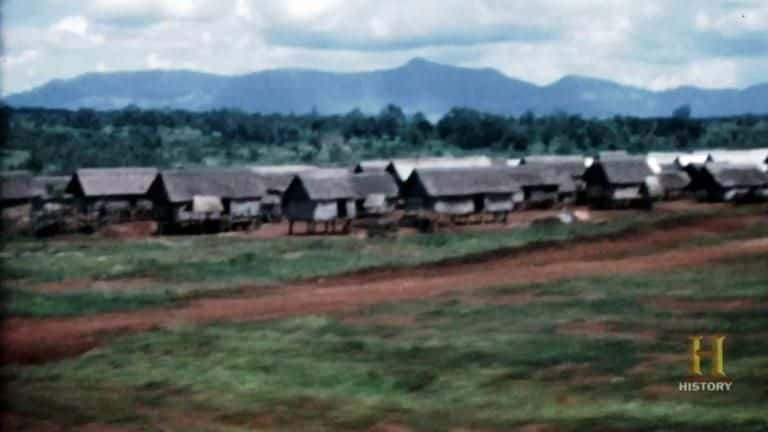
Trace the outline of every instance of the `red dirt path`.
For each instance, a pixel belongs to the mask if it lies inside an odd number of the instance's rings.
[[[137,332],[184,322],[241,321],[347,311],[374,304],[431,297],[451,291],[468,290],[497,285],[542,282],[588,275],[648,272],[695,265],[737,256],[768,253],[768,238],[734,241],[714,246],[689,247],[636,256],[630,255],[635,251],[651,247],[673,247],[677,242],[709,232],[725,231],[755,222],[753,218],[732,216],[705,220],[683,226],[671,227],[656,231],[635,233],[612,239],[563,243],[559,245],[496,255],[490,254],[479,260],[459,261],[413,268],[374,271],[297,283],[265,291],[262,287],[244,296],[199,299],[174,308],[103,314],[80,317],[38,319],[16,318],[5,321],[2,330],[4,345],[3,362],[40,362],[78,354],[98,345],[104,336],[121,332]]]

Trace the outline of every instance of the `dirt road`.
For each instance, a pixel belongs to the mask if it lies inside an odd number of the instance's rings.
[[[18,318],[7,320],[2,329],[4,344],[3,362],[40,362],[81,353],[97,345],[105,336],[120,332],[136,332],[186,322],[201,322],[251,320],[346,311],[373,304],[424,298],[452,291],[469,290],[491,286],[551,281],[588,275],[641,273],[681,267],[693,266],[731,257],[768,253],[768,238],[733,241],[717,245],[674,248],[679,242],[711,233],[723,232],[755,222],[754,217],[724,217],[704,220],[687,225],[630,234],[611,239],[573,242],[500,254],[490,254],[478,259],[386,271],[375,271],[292,284],[267,290],[261,286],[247,294],[226,298],[206,298],[192,301],[173,308],[102,314],[73,318],[27,319]]]

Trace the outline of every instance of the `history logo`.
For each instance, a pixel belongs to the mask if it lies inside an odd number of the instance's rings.
[[[726,374],[725,369],[724,350],[726,335],[712,335],[707,337],[700,335],[689,336],[689,365],[688,369],[689,373],[685,379],[679,382],[678,390],[685,392],[726,392],[731,390],[733,383]],[[704,357],[710,361],[710,365],[707,375],[702,370],[702,360]],[[709,343],[709,350],[702,349],[702,345],[706,338],[707,339]]]

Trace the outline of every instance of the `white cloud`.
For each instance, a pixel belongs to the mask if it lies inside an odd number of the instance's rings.
[[[4,25],[6,55],[3,59],[3,82],[10,91],[25,89],[53,78],[69,77],[109,65],[108,70],[184,67],[229,75],[282,67],[305,67],[341,71],[367,70],[397,66],[416,56],[469,67],[493,67],[510,76],[546,85],[567,74],[590,75],[657,89],[686,84],[714,87],[745,86],[765,79],[768,48],[768,3],[693,0],[684,4],[657,0],[539,0],[535,1],[485,0],[476,3],[459,0],[422,0],[405,3],[370,0],[85,0],[71,3],[64,0],[14,0],[24,3],[23,11],[45,10],[38,20],[22,19],[20,12],[10,14]]]
[[[156,53],[149,53],[145,58],[145,66],[149,69],[168,69],[173,66],[173,62],[170,60],[162,58]]]
[[[89,24],[87,19],[82,16],[68,16],[60,20],[51,27],[56,31],[68,32],[83,37],[87,36],[88,28]]]
[[[246,0],[237,0],[235,4],[235,16],[239,17],[247,21],[251,21],[253,18],[253,14],[249,2]]]
[[[22,52],[16,55],[8,55],[2,57],[3,64],[7,66],[12,67],[23,65],[34,61],[40,57],[40,52],[34,49],[30,49]]]
[[[53,38],[57,38],[61,36],[55,33],[61,33],[76,36],[86,41],[96,44],[100,44],[104,42],[104,36],[91,31],[90,30],[90,24],[88,19],[82,16],[67,16],[58,21],[49,28],[50,32],[54,33]]]
[[[97,19],[113,23],[125,23],[139,25],[145,25],[166,19],[191,20],[200,20],[215,19],[221,12],[223,3],[226,10],[226,0],[90,0],[86,0],[84,8]]]

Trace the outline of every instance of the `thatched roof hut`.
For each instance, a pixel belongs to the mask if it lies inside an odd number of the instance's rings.
[[[437,157],[423,158],[401,159],[395,159],[390,162],[386,169],[395,178],[399,185],[405,184],[412,172],[417,169],[445,169],[476,168],[489,167],[494,165],[493,161],[490,157],[484,156],[470,156],[466,157]]]
[[[407,208],[414,210],[421,209],[431,211],[439,214],[460,215],[482,212],[504,212],[512,210],[514,203],[514,196],[521,191],[521,185],[514,180],[510,167],[481,167],[483,168],[416,169],[403,187],[403,194],[406,198]]]
[[[121,168],[88,168],[78,169],[71,178],[66,188],[66,192],[80,198],[98,199],[113,198],[140,198],[145,196],[158,173],[157,168],[137,167],[125,167]]]
[[[661,191],[662,197],[669,199],[682,197],[687,189],[691,181],[691,179],[687,172],[676,169],[666,169],[656,175]]]
[[[644,206],[650,204],[650,197],[646,181],[654,175],[644,156],[631,156],[629,157],[620,157],[597,160],[585,170],[584,179],[586,183],[588,199],[595,205],[602,206],[608,206],[638,204]]]
[[[644,183],[647,177],[654,175],[644,157],[625,157],[597,161],[585,171],[585,177],[588,172],[590,176],[597,174],[603,176],[606,182],[612,184],[637,184]]]
[[[756,200],[763,200],[768,198],[768,174],[762,171],[753,165],[743,165],[712,162],[690,170],[692,180],[689,187],[700,200],[725,201]]]
[[[356,196],[357,209],[359,213],[371,215],[380,215],[391,212],[394,208],[394,203],[399,194],[399,189],[395,181],[391,175],[384,171],[370,171],[351,175],[351,179]]]
[[[727,163],[735,165],[751,165],[763,171],[768,170],[768,166],[766,166],[766,160],[768,160],[768,149],[762,148],[755,149],[748,149],[738,150],[730,149],[726,150],[714,149],[709,151],[710,160],[717,163]]]
[[[320,168],[316,166],[296,164],[297,165],[267,165],[251,166],[247,168],[261,177],[264,184],[270,193],[281,194],[285,191],[295,175],[306,172],[317,170]]]
[[[356,209],[355,202],[358,196],[358,192],[352,179],[352,175],[348,172],[341,172],[333,171],[317,171],[302,173],[295,176],[283,195],[283,210],[285,215],[291,222],[295,221],[318,222],[333,221],[339,219],[347,220],[356,217]]]
[[[42,187],[45,192],[44,199],[54,199],[63,197],[66,193],[66,189],[70,179],[68,176],[36,176],[33,180]]]
[[[45,190],[39,182],[35,181],[34,177],[30,173],[24,172],[4,172],[0,174],[0,201],[3,207],[15,206],[28,203],[41,198],[45,195]]]
[[[237,169],[186,169],[182,170],[165,170],[160,172],[150,189],[150,194],[154,199],[158,199],[173,203],[185,203],[192,202],[195,196],[215,196],[224,199],[234,200],[259,198],[266,193],[266,188],[260,177],[249,170]]]

